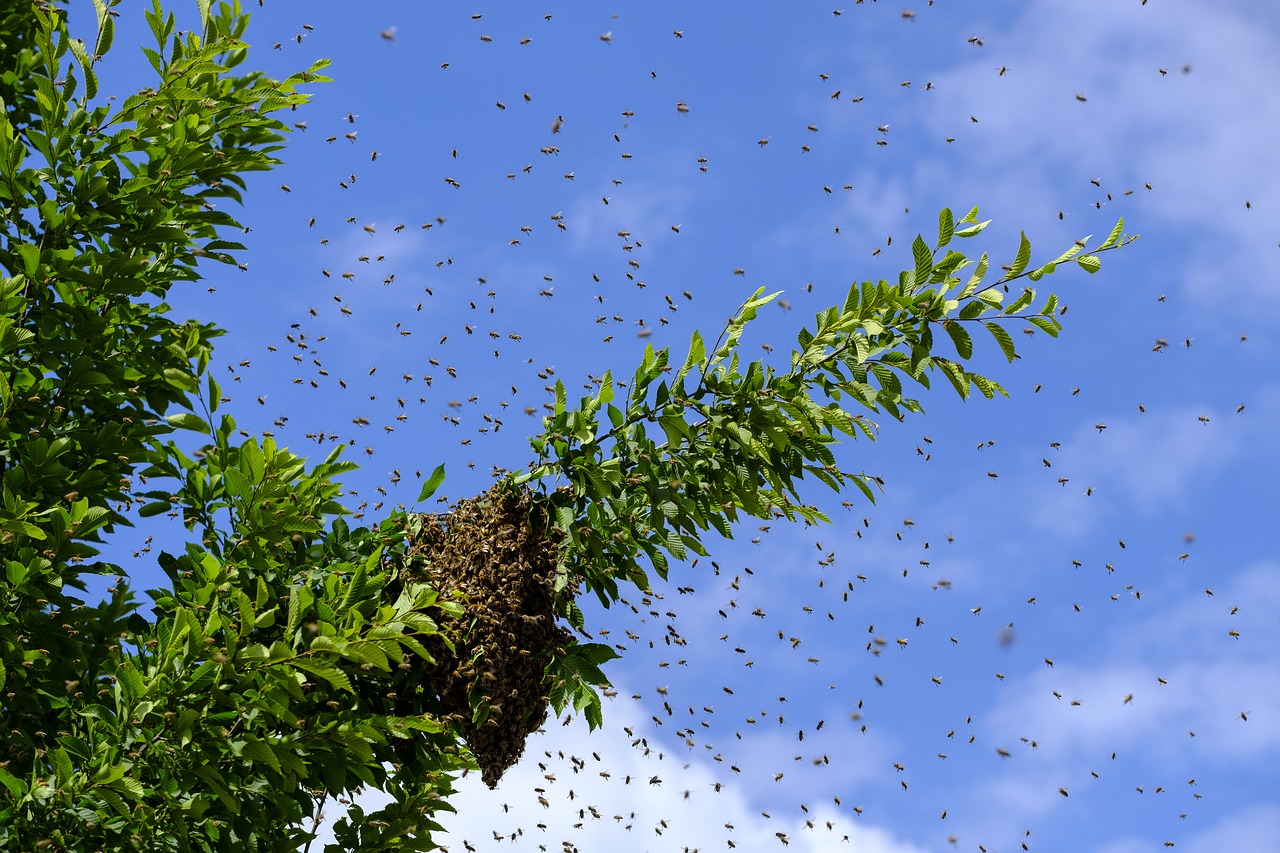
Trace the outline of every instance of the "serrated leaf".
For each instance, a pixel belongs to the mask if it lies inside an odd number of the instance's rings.
[[[98,42],[94,52],[100,57],[104,56],[109,52],[113,44],[114,38],[114,19],[109,14],[102,18],[99,24],[99,31]]]
[[[33,244],[23,243],[16,247],[22,259],[24,267],[24,271],[28,279],[35,279],[39,270],[41,253],[39,247]]]
[[[290,662],[298,669],[326,680],[333,686],[341,690],[351,693],[355,692],[347,674],[330,662],[313,658],[303,658],[299,657]]]
[[[194,764],[190,771],[201,778],[209,788],[213,790],[220,802],[233,814],[238,814],[240,810],[240,801],[232,795],[226,784],[224,779],[217,769],[206,764]]]
[[[955,236],[963,238],[969,238],[975,236],[985,229],[992,220],[986,220],[956,231]]]
[[[251,494],[252,488],[247,478],[239,469],[229,468],[223,472],[225,490],[228,495],[237,499],[244,500]]]
[[[1042,316],[1033,316],[1026,318],[1027,321],[1052,337],[1057,337],[1061,327],[1059,323],[1054,319]]]
[[[141,781],[135,778],[126,775],[111,782],[111,787],[118,790],[122,790],[132,799],[136,801],[141,800],[145,794],[146,790]]]
[[[987,321],[982,323],[994,338],[1008,361],[1011,363],[1016,359],[1016,350],[1012,339],[1008,331],[999,324],[994,322]]]
[[[980,284],[988,269],[989,261],[987,254],[984,252],[980,257],[974,271],[971,275],[966,285],[959,295],[959,299],[964,299],[973,294]]]
[[[921,236],[917,235],[912,244],[912,252],[915,263],[914,272],[915,284],[919,287],[928,283],[932,270],[932,253],[927,244]]]
[[[191,430],[203,434],[209,434],[209,426],[202,418],[195,414],[190,412],[181,412],[165,416],[165,421],[171,425],[178,428]]]
[[[146,691],[145,684],[139,672],[130,660],[123,660],[116,668],[115,673],[119,683],[124,687],[126,695],[134,699],[142,697]]]
[[[1077,264],[1088,273],[1092,274],[1098,272],[1101,267],[1101,261],[1096,255],[1086,255],[1076,259]]]
[[[56,747],[52,752],[56,776],[60,786],[66,785],[70,780],[74,772],[72,761],[70,756],[64,748],[60,747]]]
[[[265,473],[265,463],[263,454],[255,439],[250,439],[240,446],[239,458],[240,468],[247,478],[250,484],[256,486],[262,484]]]
[[[696,329],[692,335],[688,354],[684,363],[676,375],[675,381],[678,383],[681,378],[685,376],[692,367],[696,366],[700,366],[706,354],[705,344],[701,335]]]
[[[603,723],[602,714],[602,707],[598,696],[593,695],[585,706],[582,711],[589,725],[589,731],[593,731],[602,727]]]
[[[1028,264],[1031,256],[1031,248],[1030,243],[1024,232],[1020,233],[1020,244],[1014,260],[1003,279],[1011,279],[1021,274]]]
[[[986,399],[992,399],[997,390],[1002,391],[997,384],[986,378],[977,374],[970,374],[970,378],[975,386],[977,387]]]
[[[173,505],[165,501],[155,501],[143,505],[138,511],[138,515],[143,518],[147,518],[160,515],[172,509]]]
[[[208,397],[207,401],[210,413],[216,412],[221,402],[221,390],[219,385],[211,374],[206,375],[206,386]]]
[[[3,767],[0,767],[0,781],[9,791],[12,795],[14,801],[20,801],[27,793],[27,785]]]
[[[1005,308],[1005,314],[1010,315],[1015,314],[1030,304],[1035,299],[1035,291],[1030,288],[1025,288],[1014,302]]]
[[[1056,263],[1050,262],[1028,273],[1028,277],[1033,281],[1038,281],[1045,275],[1052,274],[1056,269]]]
[[[433,496],[445,479],[445,464],[443,463],[435,468],[432,473],[424,483],[417,500],[420,502],[428,500]]]
[[[943,328],[947,332],[956,348],[958,354],[962,359],[969,360],[972,356],[972,342],[969,334],[960,322],[948,321],[943,323]]]
[[[611,660],[619,658],[620,654],[611,646],[600,643],[587,643],[574,646],[571,651],[572,654],[596,666],[600,666]]]
[[[961,366],[955,362],[945,359],[935,358],[934,362],[946,376],[962,399],[967,399],[970,392],[969,383],[965,372]]]
[[[164,377],[169,384],[183,391],[194,393],[198,391],[197,379],[187,370],[176,368],[164,368],[163,373]]]
[[[97,78],[83,41],[78,38],[70,38],[65,41],[81,68],[85,76],[85,101],[90,100],[96,96],[98,87]]]
[[[281,771],[280,761],[268,744],[252,734],[246,733],[241,736],[243,742],[241,748],[241,755],[253,761],[265,764],[277,773]]]
[[[949,208],[945,208],[940,212],[939,219],[939,234],[938,247],[941,248],[949,244],[955,232],[953,213]]]
[[[1123,234],[1124,222],[1123,217],[1120,217],[1112,230],[1106,239],[1095,251],[1101,251],[1115,246],[1120,240]]]
[[[1083,250],[1089,237],[1087,236],[1074,244],[1051,262],[1056,265],[1067,261],[1076,256],[1079,252]]]

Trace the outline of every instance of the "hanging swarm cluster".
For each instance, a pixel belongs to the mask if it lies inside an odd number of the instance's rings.
[[[444,714],[452,715],[481,770],[483,781],[492,788],[522,754],[527,736],[546,722],[549,692],[542,679],[551,651],[572,641],[572,634],[556,624],[554,613],[554,582],[560,534],[552,527],[546,506],[535,502],[531,492],[500,483],[478,496],[457,502],[448,513],[424,517],[421,532],[411,539],[404,561],[402,580],[427,582],[447,598],[461,592],[463,617],[443,620],[442,629],[456,645],[451,653],[438,638],[426,645],[437,663],[425,666],[420,680],[438,694]],[[488,711],[478,726],[473,720],[473,698]]]

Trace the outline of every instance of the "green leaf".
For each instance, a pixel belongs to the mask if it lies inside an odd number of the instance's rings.
[[[984,252],[979,259],[974,271],[966,285],[959,295],[959,299],[965,299],[974,293],[977,289],[985,275],[988,269],[989,262],[987,254]]]
[[[1045,275],[1052,274],[1056,269],[1056,262],[1049,262],[1027,274],[1031,281],[1037,281]]]
[[[233,814],[238,814],[240,810],[240,802],[229,790],[223,777],[216,768],[201,764],[194,764],[190,771],[201,778],[215,794],[224,807]]]
[[[962,399],[968,399],[970,390],[969,380],[966,373],[960,365],[947,359],[935,358],[934,362],[943,372],[950,381]]]
[[[17,249],[22,259],[25,273],[28,279],[34,280],[39,272],[41,253],[39,247],[33,244],[24,243],[17,245]]]
[[[569,653],[597,667],[621,656],[612,646],[600,643],[586,643],[573,646]]]
[[[1024,232],[1021,232],[1019,249],[1011,266],[1004,277],[1004,280],[1012,279],[1022,273],[1028,264],[1031,256],[1031,246],[1029,241]]]
[[[83,41],[78,38],[72,38],[65,41],[78,62],[85,76],[85,100],[91,100],[96,96],[98,87],[97,78]]]
[[[171,425],[178,428],[190,430],[204,434],[210,434],[209,426],[202,417],[190,412],[180,412],[165,417],[165,421]]]
[[[256,439],[250,439],[240,446],[240,468],[247,478],[250,484],[257,486],[262,484],[265,473],[265,462],[263,452],[257,443]]]
[[[1089,236],[1077,241],[1069,248],[1051,262],[1055,265],[1063,263],[1074,257],[1085,248]]]
[[[206,375],[206,385],[208,398],[207,401],[210,413],[216,412],[221,402],[221,390],[219,385],[211,374]]]
[[[1007,315],[1013,315],[1029,305],[1035,299],[1035,291],[1030,288],[1025,288],[1015,301],[1006,307],[1004,313]]]
[[[939,231],[938,248],[942,248],[949,244],[955,232],[953,214],[949,208],[945,208],[940,212],[939,219]]]
[[[1032,316],[1027,318],[1027,321],[1052,337],[1058,337],[1061,326],[1055,319],[1042,316]]]
[[[54,762],[56,777],[60,785],[66,785],[74,774],[74,770],[71,758],[65,749],[61,747],[56,747],[52,752]]]
[[[324,679],[338,689],[354,694],[354,690],[349,677],[333,663],[313,657],[299,657],[291,661],[292,665],[305,672]]]
[[[593,694],[591,698],[586,704],[582,711],[589,725],[589,731],[593,731],[599,729],[603,726],[602,709],[601,703],[599,697]]]
[[[242,742],[240,754],[253,761],[265,764],[278,773],[282,770],[280,762],[275,753],[267,743],[250,733],[244,733],[240,738]]]
[[[1015,347],[1012,339],[1007,330],[997,322],[985,321],[981,324],[989,331],[1000,347],[1008,362],[1012,363],[1016,357]]]
[[[432,473],[424,483],[417,500],[421,502],[428,500],[433,496],[445,479],[445,464],[442,463],[435,468]]]
[[[991,220],[986,220],[974,224],[956,231],[954,235],[963,238],[968,238],[976,236],[990,224]],[[963,221],[974,221],[967,218]]]
[[[933,266],[932,253],[927,244],[921,236],[917,235],[912,245],[912,251],[915,264],[914,271],[914,280],[917,287],[922,287],[929,282]]]
[[[146,694],[145,684],[138,670],[130,660],[125,660],[118,665],[115,673],[119,683],[124,687],[126,695],[133,699],[139,699]]]
[[[1101,267],[1101,260],[1095,255],[1086,255],[1076,259],[1077,264],[1088,273],[1092,274],[1098,272]]]
[[[677,373],[675,379],[676,383],[687,374],[692,367],[701,365],[706,353],[704,341],[699,331],[695,330],[692,335],[688,354],[683,365]]]
[[[139,508],[138,515],[143,518],[147,518],[157,516],[167,512],[174,508],[174,505],[166,501],[156,501],[145,504]]]
[[[191,373],[189,369],[181,368],[172,367],[163,369],[163,374],[167,382],[171,385],[183,391],[194,393],[198,391],[198,385],[195,376]]]
[[[1123,217],[1120,217],[1106,239],[1095,251],[1100,251],[1111,248],[1119,243],[1123,233],[1124,223]]]
[[[952,321],[943,322],[943,327],[950,337],[957,350],[958,355],[963,359],[967,360],[972,357],[973,350],[970,335],[960,322]]]
[[[27,793],[27,785],[3,767],[0,767],[0,781],[9,791],[12,795],[14,801],[20,801]]]
[[[229,468],[223,472],[225,491],[232,497],[241,500],[248,498],[252,492],[252,488],[247,478],[239,469]]]
[[[110,51],[114,40],[114,19],[105,9],[105,5],[99,0],[95,0],[95,9],[99,11],[98,18],[99,33],[95,53],[99,57],[104,56]]]

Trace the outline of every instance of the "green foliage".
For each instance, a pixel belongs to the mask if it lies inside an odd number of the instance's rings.
[[[851,486],[873,502],[880,483],[872,474],[839,470],[830,446],[841,437],[875,439],[879,425],[871,417],[883,413],[897,420],[924,409],[905,389],[913,385],[927,388],[938,373],[965,399],[976,389],[985,399],[1007,394],[997,382],[965,368],[975,351],[970,329],[985,328],[1009,362],[1018,357],[1008,325],[1015,322],[1055,337],[1060,329],[1058,299],[1051,294],[1033,309],[1038,294],[1030,286],[1013,293],[1009,284],[1023,277],[1036,281],[1085,249],[1084,239],[1049,264],[1027,271],[1032,249],[1024,234],[1014,260],[995,281],[984,283],[990,268],[986,252],[975,261],[948,247],[953,237],[974,238],[986,227],[975,208],[957,223],[950,209],[941,211],[936,246],[917,236],[912,246],[914,265],[894,283],[865,281],[851,286],[843,303],[818,312],[813,329],[802,328],[785,368],[761,360],[740,363],[738,341],[761,308],[778,295],[758,290],[744,303],[709,350],[699,332],[693,334],[686,357],[674,373],[668,350],[648,347],[629,385],[604,374],[597,392],[570,409],[562,384],[556,386],[556,405],[543,434],[531,439],[540,463],[515,481],[557,480],[570,487],[547,494],[566,539],[561,568],[561,589],[593,591],[605,606],[620,598],[620,581],[649,590],[649,569],[665,580],[671,560],[706,554],[702,541],[709,530],[728,538],[740,517],[826,522],[826,516],[801,498],[800,482],[808,476],[839,492]],[[1122,220],[1107,241],[1078,260],[1086,270],[1097,270],[1097,253],[1122,245]],[[568,594],[562,599],[561,614],[581,629],[581,615]],[[956,357],[944,356],[934,341],[939,328],[949,340]],[[574,707],[587,706],[591,699],[572,693]],[[558,711],[571,695],[552,694]],[[626,399],[615,404],[617,388],[627,390]]]
[[[233,419],[216,415],[222,392],[206,372],[217,327],[170,318],[165,296],[174,284],[198,281],[200,261],[236,264],[238,223],[215,205],[241,199],[245,173],[272,168],[288,127],[273,115],[306,102],[298,87],[323,80],[320,63],[283,81],[234,70],[247,56],[241,37],[249,18],[237,5],[200,3],[201,31],[181,34],[157,1],[146,15],[156,46],[145,50],[158,82],[115,106],[97,102],[96,64],[112,45],[116,1],[97,0],[94,51],[68,36],[64,11],[34,3],[7,4],[0,21],[5,69],[0,76],[0,268],[0,676],[0,847],[7,849],[296,850],[310,837],[303,827],[321,798],[372,784],[397,790],[399,805],[338,827],[343,849],[424,849],[456,770],[468,762],[448,728],[417,705],[408,711],[387,698],[406,658],[428,656],[422,640],[440,633],[429,613],[452,607],[423,585],[403,585],[390,600],[382,593],[404,541],[402,516],[371,530],[350,531],[340,520],[338,477],[355,467],[333,455],[314,467],[270,441],[239,440]],[[93,560],[102,537],[127,521],[130,506],[141,516],[173,514],[199,535],[183,555],[160,557],[172,587],[152,591],[154,619],[140,615],[124,567]],[[109,600],[87,607],[74,594],[85,571],[118,576]],[[192,454],[174,433],[193,430],[205,444]]]
[[[435,689],[410,675],[435,650],[454,648],[441,620],[460,621],[465,606],[401,575],[410,539],[423,518],[396,513],[373,527],[351,530],[342,519],[339,478],[355,467],[334,452],[317,464],[239,431],[208,368],[218,327],[169,317],[168,290],[200,279],[199,263],[237,264],[236,220],[214,205],[242,199],[246,173],[273,168],[288,128],[272,114],[304,104],[325,62],[281,81],[242,71],[248,15],[238,5],[199,0],[200,31],[181,33],[157,0],[146,15],[156,46],[143,49],[158,82],[115,105],[98,102],[97,62],[112,48],[116,0],[97,0],[93,48],[69,37],[63,10],[43,2],[8,3],[0,18],[0,343],[0,849],[298,850],[314,838],[306,823],[325,801],[371,785],[393,794],[394,803],[373,814],[356,807],[335,826],[336,850],[427,850],[458,771],[476,766],[453,720],[441,714]],[[748,325],[777,294],[755,292],[711,346],[696,332],[678,368],[667,350],[648,347],[629,383],[606,376],[572,409],[561,383],[543,433],[530,440],[541,462],[514,484],[566,485],[543,493],[563,537],[556,585],[558,614],[581,631],[584,619],[574,597],[590,591],[608,605],[626,582],[647,590],[651,571],[665,579],[671,561],[703,554],[708,530],[727,537],[741,517],[826,520],[799,492],[805,478],[875,499],[876,477],[838,468],[830,447],[841,436],[875,439],[879,413],[898,419],[923,408],[906,390],[942,374],[961,396],[1004,394],[997,383],[966,368],[980,326],[1010,362],[1018,356],[1007,324],[1058,334],[1058,300],[1009,286],[1021,277],[1035,282],[1069,260],[1096,273],[1099,253],[1126,244],[1122,223],[1093,251],[1083,242],[1034,269],[1026,236],[1003,275],[989,283],[986,253],[974,261],[947,246],[984,230],[975,208],[959,221],[943,210],[936,244],[912,243],[913,266],[895,282],[860,282],[802,331],[787,363],[740,362],[739,343]],[[103,540],[132,513],[179,518],[195,538],[180,555],[159,556],[170,586],[150,591],[151,618],[140,613],[124,567],[94,559]],[[571,707],[599,727],[604,664],[618,655],[603,643],[570,643],[551,657],[544,683],[556,711]],[[88,605],[76,597],[85,572],[116,577],[107,600]],[[428,500],[445,479],[443,464],[425,481],[419,500]],[[955,358],[939,352],[942,329]]]

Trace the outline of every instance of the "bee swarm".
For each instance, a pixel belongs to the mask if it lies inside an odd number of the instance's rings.
[[[555,623],[554,588],[560,534],[552,527],[547,507],[535,501],[531,492],[500,483],[478,496],[458,501],[447,513],[423,517],[422,531],[411,539],[401,571],[401,580],[426,582],[439,591],[442,600],[454,597],[465,607],[461,618],[441,617],[441,628],[454,644],[452,652],[438,636],[425,644],[435,660],[420,676],[439,696],[443,712],[453,717],[481,770],[482,779],[491,789],[522,754],[527,736],[546,722],[549,690],[544,681],[544,669],[553,650],[572,642],[572,634]]]

